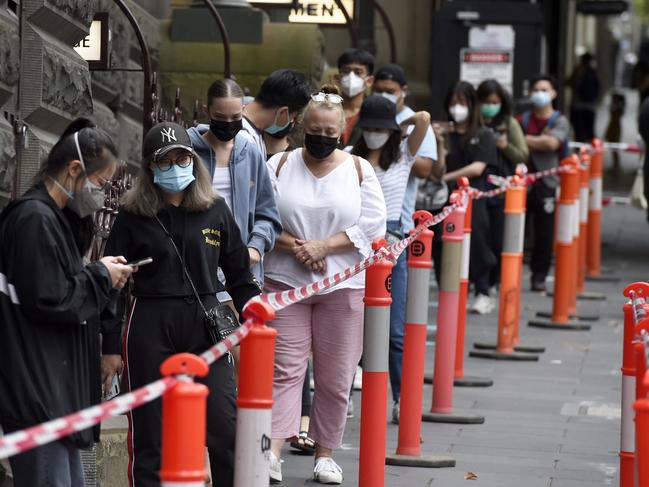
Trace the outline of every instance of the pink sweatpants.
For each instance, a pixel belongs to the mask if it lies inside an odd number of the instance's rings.
[[[318,444],[326,448],[337,449],[342,444],[349,395],[354,373],[362,353],[363,321],[363,289],[341,289],[323,295],[315,296],[277,312],[276,319],[268,324],[278,330],[276,348],[273,393],[274,403],[272,413],[272,439],[284,439],[299,435],[302,389],[310,352],[313,352],[313,373],[316,386],[311,411],[309,436]],[[288,286],[266,279],[266,293],[287,290]]]

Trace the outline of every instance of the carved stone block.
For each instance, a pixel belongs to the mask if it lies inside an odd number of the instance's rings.
[[[0,14],[0,106],[2,106],[11,96],[19,78],[19,60],[18,51],[16,48],[19,44],[17,20],[1,13]]]
[[[23,0],[23,15],[27,21],[61,40],[68,45],[73,45],[85,36],[88,32],[89,26],[98,5],[98,0]]]
[[[0,117],[0,191],[10,193],[15,173],[15,148],[13,131],[11,125],[2,117]]]

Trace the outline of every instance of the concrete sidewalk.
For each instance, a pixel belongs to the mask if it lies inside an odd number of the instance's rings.
[[[529,275],[526,268],[523,284],[521,336],[525,343],[546,345],[547,349],[538,362],[497,362],[467,357],[465,367],[466,374],[490,377],[495,381],[492,388],[455,388],[455,408],[483,415],[487,419],[483,425],[451,425],[423,423],[423,452],[451,455],[457,462],[456,468],[432,469],[386,467],[386,485],[392,487],[414,487],[474,485],[484,486],[567,487],[617,485],[620,420],[621,358],[623,287],[630,282],[649,279],[649,230],[643,212],[627,206],[610,206],[603,210],[603,264],[621,278],[618,284],[587,283],[586,290],[605,293],[608,298],[602,302],[579,302],[579,310],[588,313],[599,313],[601,317],[589,331],[549,331],[526,327],[527,322],[538,310],[551,310],[551,298],[529,292]],[[342,449],[335,454],[344,470],[346,486],[357,486],[359,453],[359,418],[361,393],[354,393],[357,417],[349,421]],[[284,487],[315,485],[310,479],[313,467],[312,458],[293,455],[287,451],[284,456]],[[469,314],[467,328],[467,352],[475,341],[496,341],[497,313],[484,317]],[[398,427],[388,423],[388,453],[395,451]],[[432,393],[431,385],[424,386],[424,410],[430,409]],[[433,370],[434,346],[431,342],[427,350],[427,373]],[[464,480],[469,471],[478,477],[472,481]],[[432,290],[431,300],[436,300],[436,291]]]

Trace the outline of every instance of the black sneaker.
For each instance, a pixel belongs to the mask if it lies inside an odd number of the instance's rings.
[[[545,292],[546,290],[545,279],[543,278],[532,278],[531,283],[531,290],[534,292]]]

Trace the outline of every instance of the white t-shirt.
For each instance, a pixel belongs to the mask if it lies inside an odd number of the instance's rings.
[[[230,166],[222,167],[215,166],[215,169],[212,183],[212,187],[215,193],[222,197],[225,201],[228,207],[232,211],[232,189],[230,169]]]
[[[408,144],[408,139],[403,139],[400,146],[401,156],[399,160],[391,164],[386,171],[379,166],[374,167],[377,177],[382,189],[386,204],[388,221],[398,221],[400,218],[409,177],[413,165],[415,161],[416,157],[409,153]]]
[[[242,128],[241,132],[258,148],[263,157],[263,161],[267,159],[267,152],[264,140],[263,139],[263,132],[259,130],[244,116],[242,119]]]
[[[302,156],[302,149],[296,149],[289,154],[277,178],[276,173],[282,153],[275,154],[267,163],[270,177],[274,187],[277,204],[284,230],[299,239],[308,240],[323,240],[344,231],[356,248],[347,252],[331,254],[326,257],[327,271],[323,274],[316,274],[295,259],[293,253],[276,249],[265,256],[264,268],[266,277],[293,287],[299,287],[337,273],[370,255],[372,239],[385,236],[386,226],[385,205],[380,185],[370,163],[360,158],[362,181],[361,185],[352,155],[325,176],[316,178],[306,165]],[[340,284],[336,289],[347,288],[360,289],[364,288],[364,272]]]

